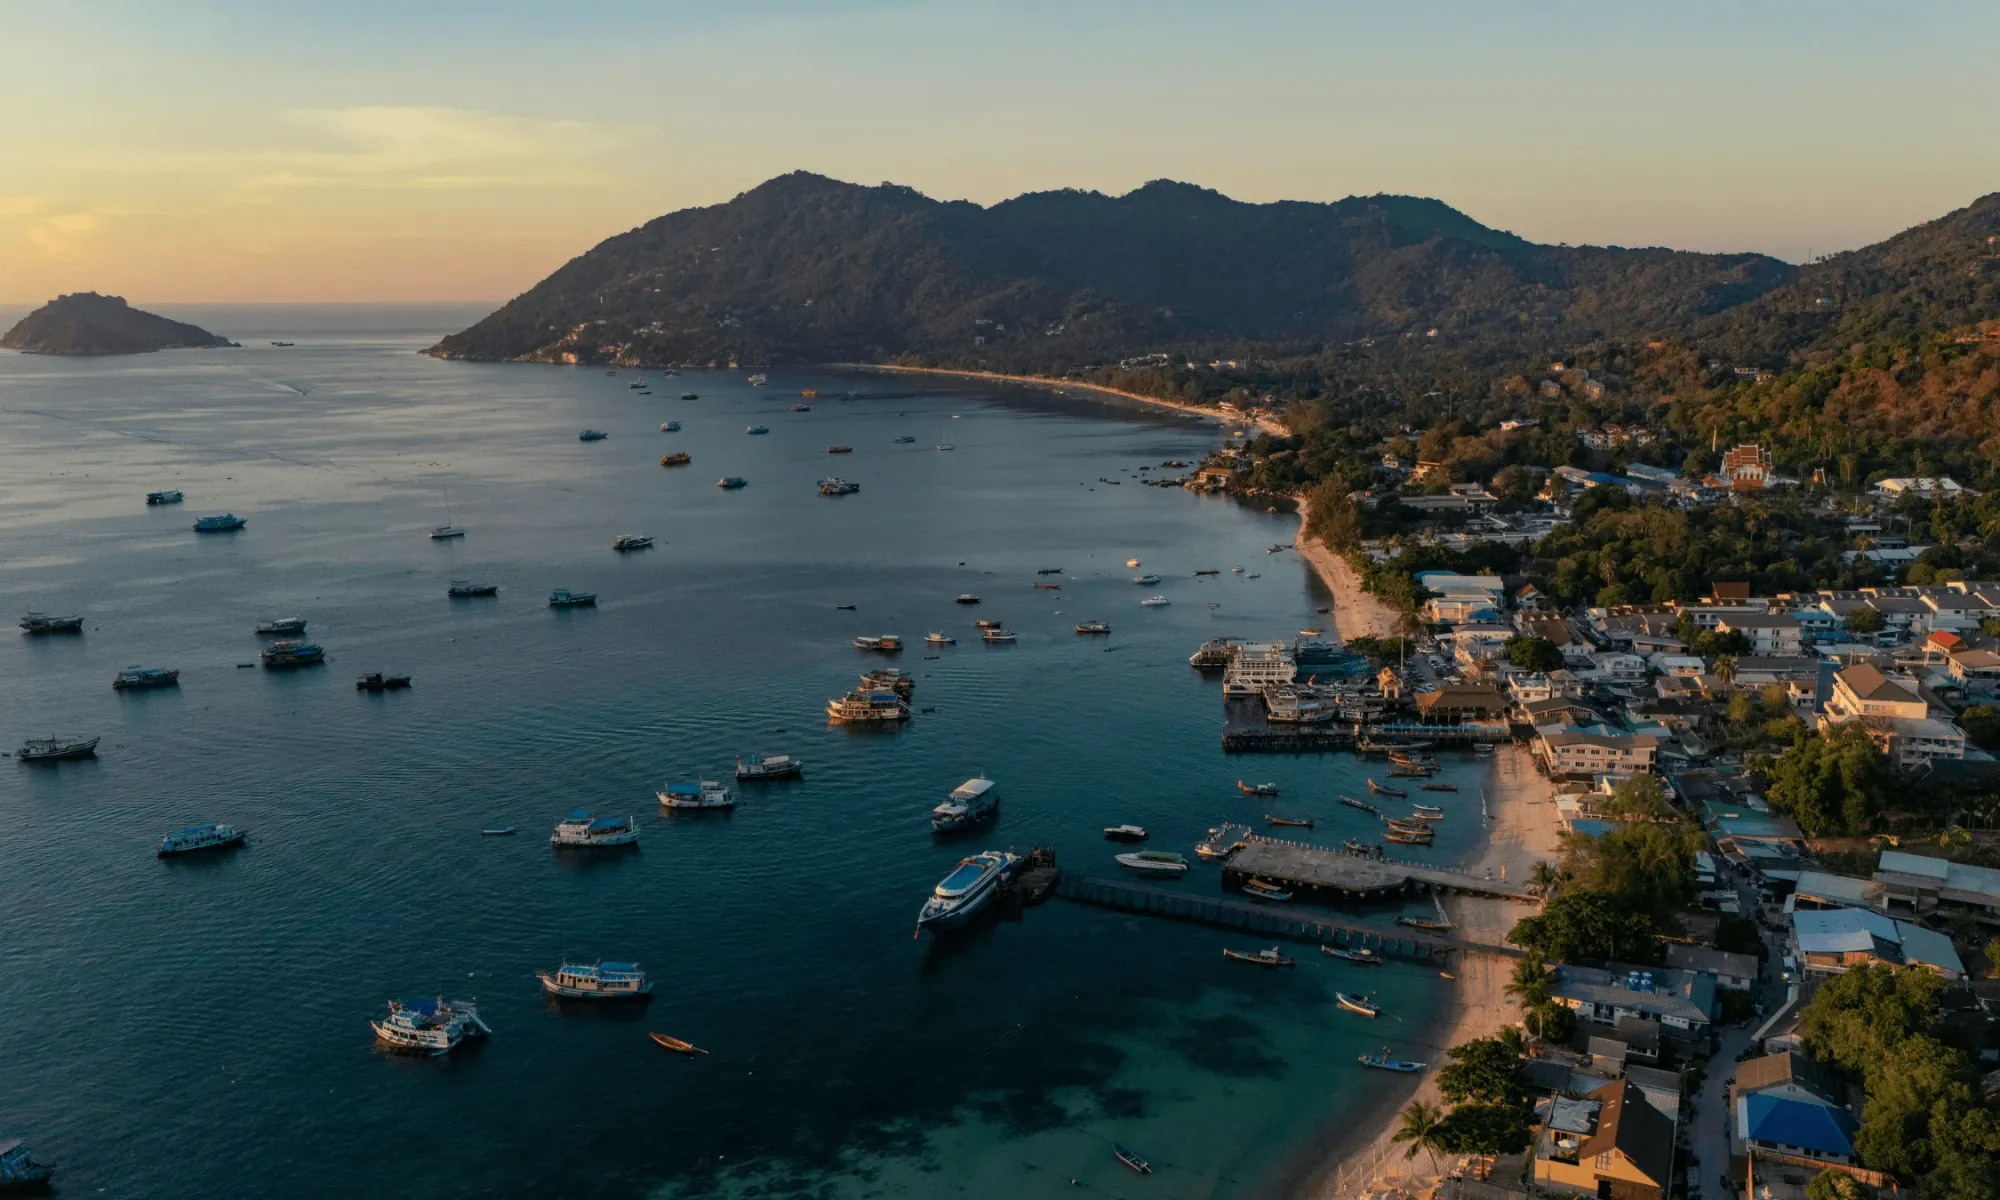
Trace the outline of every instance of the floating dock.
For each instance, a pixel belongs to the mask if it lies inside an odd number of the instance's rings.
[[[1523,888],[1450,868],[1358,856],[1342,850],[1252,835],[1224,866],[1225,885],[1235,886],[1252,877],[1293,889],[1301,898],[1330,902],[1396,902],[1420,894],[1462,894],[1528,902],[1535,899]]]

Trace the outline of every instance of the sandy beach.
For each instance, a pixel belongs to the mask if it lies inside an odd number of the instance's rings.
[[[1053,389],[1086,391],[1145,406],[1170,410],[1201,417],[1226,426],[1248,428],[1254,423],[1240,417],[1231,417],[1214,409],[1063,378],[935,368],[924,368],[895,365],[857,364],[835,364],[846,368],[910,374],[936,375],[991,382],[1012,383]],[[1260,420],[1253,425],[1261,431],[1284,437],[1288,431],[1276,421]]]
[[[1405,1159],[1405,1146],[1391,1139],[1401,1109],[1414,1098],[1438,1104],[1434,1069],[1442,1064],[1444,1047],[1492,1034],[1519,1020],[1518,1008],[1506,994],[1514,959],[1467,953],[1453,964],[1453,995],[1427,1039],[1432,1067],[1418,1084],[1376,1088],[1369,1104],[1343,1120],[1344,1133],[1322,1150],[1322,1161],[1291,1193],[1300,1200],[1335,1200],[1380,1190],[1377,1176],[1395,1174],[1393,1185],[1417,1192],[1436,1180],[1427,1152]],[[1559,828],[1550,783],[1536,771],[1526,749],[1508,747],[1497,752],[1485,789],[1487,836],[1479,849],[1462,864],[1477,873],[1517,882],[1526,879],[1536,861],[1557,857]],[[1532,911],[1522,903],[1458,896],[1444,902],[1461,938],[1500,945],[1515,921]],[[1477,819],[1468,805],[1465,816]]]
[[[1396,635],[1399,621],[1398,614],[1376,597],[1362,590],[1360,578],[1350,564],[1317,539],[1309,537],[1306,530],[1310,520],[1310,504],[1304,494],[1295,497],[1299,507],[1300,524],[1295,541],[1296,549],[1312,566],[1334,597],[1334,625],[1341,641],[1359,637],[1391,637]]]

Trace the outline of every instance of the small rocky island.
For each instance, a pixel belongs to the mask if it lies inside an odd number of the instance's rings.
[[[35,354],[83,356],[143,353],[165,349],[234,347],[238,344],[192,325],[133,308],[121,297],[82,292],[60,296],[28,315],[0,337],[0,347]]]

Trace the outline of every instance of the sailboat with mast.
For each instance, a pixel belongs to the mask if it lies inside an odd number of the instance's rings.
[[[443,487],[444,504],[447,511],[447,520],[445,524],[432,527],[427,535],[433,540],[445,540],[465,537],[465,529],[453,522],[447,487]]]

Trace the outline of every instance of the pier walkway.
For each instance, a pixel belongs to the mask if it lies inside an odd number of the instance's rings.
[[[1354,750],[1356,740],[1353,726],[1329,725],[1248,725],[1223,730],[1222,746],[1225,753],[1306,753]],[[1469,747],[1478,743],[1505,743],[1511,739],[1511,728],[1503,723],[1469,723],[1457,725],[1428,725],[1408,723],[1362,725],[1363,735],[1373,739],[1417,740],[1442,745]]]
[[[1359,856],[1343,850],[1253,835],[1224,863],[1225,884],[1235,884],[1252,877],[1288,887],[1308,898],[1335,902],[1394,901],[1420,894],[1462,894],[1532,903],[1536,898],[1521,886],[1476,876],[1459,869]]]
[[[1437,962],[1453,951],[1520,957],[1520,950],[1429,933],[1412,934],[1399,930],[1388,930],[1271,905],[1116,880],[1065,874],[1056,885],[1055,895],[1071,901],[1289,939],[1316,942],[1348,949],[1367,948],[1385,956]]]

